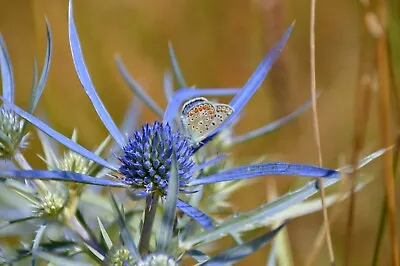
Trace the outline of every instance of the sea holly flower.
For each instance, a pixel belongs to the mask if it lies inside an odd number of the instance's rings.
[[[192,151],[188,139],[178,131],[172,132],[170,125],[156,122],[151,125],[147,124],[142,127],[142,129],[135,132],[133,137],[128,137],[128,142],[123,148],[123,156],[119,157],[121,164],[119,168],[119,172],[122,176],[123,181],[137,189],[144,189],[147,194],[158,191],[165,195],[168,183],[171,168],[173,147],[176,147],[176,155],[178,164],[179,182],[180,192],[184,192],[186,187],[192,176],[192,170],[194,163],[191,157]]]
[[[12,158],[14,154],[24,149],[28,146],[28,142],[27,142],[29,134],[24,132],[24,121],[20,119],[20,117],[13,112],[5,108],[0,108],[0,159],[8,159]]]
[[[339,173],[337,171],[311,165],[284,163],[270,163],[254,164],[231,169],[196,179],[196,170],[202,170],[202,165],[194,167],[192,156],[198,151],[210,140],[236,119],[247,103],[259,87],[285,44],[292,30],[292,24],[282,38],[262,61],[243,88],[239,89],[229,104],[236,110],[229,118],[208,137],[197,146],[189,146],[190,140],[179,128],[173,129],[174,120],[181,105],[189,99],[203,95],[219,95],[224,89],[180,89],[173,94],[164,113],[162,122],[148,123],[126,139],[115,124],[97,94],[85,64],[73,18],[72,5],[70,1],[69,12],[69,28],[70,46],[75,67],[79,78],[95,109],[112,137],[124,153],[118,156],[122,164],[118,165],[109,162],[79,145],[73,141],[57,132],[38,119],[3,98],[8,107],[41,130],[75,152],[111,170],[119,178],[113,180],[95,177],[75,172],[55,170],[51,171],[39,170],[26,171],[22,170],[6,170],[0,171],[0,176],[14,178],[57,180],[107,186],[123,187],[132,189],[142,196],[147,197],[148,201],[156,195],[164,197],[169,186],[172,157],[176,156],[178,168],[178,190],[183,193],[195,193],[198,186],[218,182],[238,180],[266,175],[292,175],[329,178],[339,178]],[[178,198],[176,206],[206,229],[212,228],[213,224],[211,218],[194,207]],[[216,161],[204,162],[207,166]]]

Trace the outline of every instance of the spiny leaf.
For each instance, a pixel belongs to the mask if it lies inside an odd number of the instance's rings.
[[[255,209],[235,216],[227,219],[222,223],[216,226],[212,229],[208,231],[198,233],[190,237],[182,243],[182,246],[188,249],[201,242],[203,244],[223,237],[229,233],[243,231],[264,220],[310,197],[319,191],[318,182],[312,181],[295,191],[287,193],[271,202],[267,202]],[[358,168],[361,168],[383,154],[388,149],[381,149],[360,160]],[[340,179],[338,178],[325,179],[324,186],[325,188],[337,183]],[[353,171],[351,166],[346,166],[339,169],[345,170],[349,172]]]
[[[84,60],[79,39],[76,27],[74,21],[73,9],[72,4],[72,0],[70,0],[69,4],[68,15],[68,20],[69,38],[71,51],[74,64],[76,71],[80,81],[100,118],[110,134],[121,147],[125,146],[125,141],[123,136],[109,114],[97,93],[95,88],[92,82]]]
[[[108,249],[111,250],[111,249],[113,245],[113,244],[110,237],[109,236],[101,221],[99,217],[97,217],[98,222],[100,230],[102,237],[106,244]]]
[[[116,171],[118,167],[115,165],[113,165],[101,158],[97,156],[83,147],[79,145],[70,139],[59,133],[47,125],[37,118],[26,112],[20,108],[13,104],[5,101],[1,96],[0,99],[3,99],[4,103],[9,107],[16,113],[45,133],[70,149],[85,157],[98,163],[103,166]]]
[[[173,153],[171,167],[170,177],[168,181],[167,196],[161,223],[159,232],[158,237],[158,250],[162,253],[167,253],[169,248],[170,243],[173,235],[174,223],[176,216],[176,208],[178,197],[178,172],[177,165],[176,152],[173,148]]]
[[[196,179],[195,179],[188,185],[192,186],[220,182],[238,180],[260,176],[267,175],[291,175],[311,177],[332,178],[337,178],[341,175],[337,171],[312,165],[298,164],[285,163],[277,162],[272,163],[267,163],[257,164],[239,167],[221,172],[208,176]]]
[[[69,266],[73,265],[78,266],[90,266],[94,264],[88,263],[84,263],[86,262],[79,261],[65,257],[61,257],[50,253],[41,251],[42,252],[38,252],[38,257],[42,257],[41,258],[50,262],[58,266]]]
[[[33,242],[32,251],[32,266],[34,266],[36,265],[36,261],[37,253],[39,250],[40,243],[45,231],[47,225],[46,224],[42,224],[44,225],[41,225],[37,232]]]
[[[240,114],[242,110],[258,89],[260,87],[272,66],[273,65],[283,49],[293,29],[294,25],[293,23],[287,30],[282,37],[274,46],[266,56],[261,62],[246,83],[241,91],[236,94],[229,104],[234,110],[231,116],[230,116],[218,127],[214,129],[206,139],[202,141],[199,147],[201,147],[213,138],[217,134],[222,130],[228,125],[235,121]]]
[[[33,113],[43,92],[47,80],[50,67],[52,52],[52,40],[50,26],[48,21],[46,17],[46,22],[47,44],[46,55],[45,57],[44,64],[41,76],[38,83],[32,88],[30,102],[28,107],[28,111],[29,113]],[[36,78],[35,76],[34,81]]]
[[[126,187],[125,184],[118,181],[110,180],[103,178],[97,178],[90,176],[81,174],[74,172],[55,170],[48,171],[46,170],[0,170],[0,177],[4,177],[18,179],[32,179],[51,180],[55,180],[67,182],[74,182],[88,184],[104,186],[117,187]]]
[[[119,56],[115,58],[119,70],[121,74],[131,89],[148,107],[156,114],[160,117],[162,117],[164,112],[145,91],[129,74]]]
[[[110,192],[110,200],[119,226],[121,236],[124,242],[125,247],[129,250],[130,254],[134,259],[137,263],[141,261],[141,259],[140,255],[128,228],[127,224],[126,224],[124,215],[119,208],[115,199],[113,195]]]
[[[169,52],[170,58],[175,76],[177,80],[178,84],[180,88],[186,88],[188,87],[186,82],[180,69],[179,64],[177,59],[171,42],[168,43],[169,48]]]
[[[286,225],[286,222],[277,228],[264,234],[263,235],[245,243],[234,247],[227,250],[213,257],[201,265],[207,266],[227,264],[231,264],[236,262],[245,257],[253,253],[265,245],[274,238],[279,231]]]
[[[251,131],[242,135],[238,136],[232,138],[232,145],[245,142],[252,139],[271,133],[278,129],[292,120],[297,117],[308,109],[309,109],[312,104],[311,100],[306,103],[290,114],[277,120],[267,124],[267,125]]]
[[[1,76],[2,82],[3,94],[2,94],[5,100],[9,102],[14,102],[14,81],[12,67],[8,52],[5,43],[1,34],[0,35],[0,66]]]

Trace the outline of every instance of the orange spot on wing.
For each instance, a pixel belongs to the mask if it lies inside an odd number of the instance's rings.
[[[198,108],[195,108],[194,111],[196,113],[199,111]]]

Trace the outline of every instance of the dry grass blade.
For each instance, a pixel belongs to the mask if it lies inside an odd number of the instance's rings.
[[[379,254],[384,234],[386,222],[387,220],[387,199],[385,198],[383,202],[381,211],[380,215],[378,231],[377,238],[375,244],[372,262],[372,266],[374,266],[378,265]],[[393,170],[394,176],[396,176],[398,172],[398,161],[400,153],[400,134],[398,134],[396,138],[396,142],[394,146],[393,159],[394,164],[393,166]]]
[[[320,165],[322,168],[322,156],[318,117],[316,99],[316,88],[315,49],[315,16],[316,0],[311,0],[310,37],[310,56],[311,78],[311,88],[312,100],[313,122],[316,145],[317,146],[319,167]],[[323,212],[324,225],[325,229],[327,244],[329,252],[330,262],[331,266],[335,264],[334,256],[331,238],[329,222],[327,210],[325,202],[325,191],[323,183],[323,178],[319,179],[319,184],[321,196],[321,201],[323,208],[322,212]]]
[[[371,91],[371,84],[369,79],[364,78],[368,76],[364,73],[360,80],[359,91],[356,106],[360,106],[356,110],[356,125],[355,139],[353,148],[352,163],[355,170],[351,177],[351,190],[350,201],[355,200],[355,195],[354,190],[357,178],[357,166],[361,149],[363,145],[364,135],[365,130],[368,119],[368,114],[370,109]],[[322,226],[314,243],[312,251],[306,261],[306,265],[312,265],[313,261],[320,250],[323,242],[325,239],[324,226]],[[334,203],[335,208],[334,208],[330,217],[330,225],[333,225],[337,220],[342,212],[342,208],[338,206]],[[343,182],[339,190],[339,195],[337,198],[336,202],[340,202],[344,196],[345,193],[348,188],[347,182]],[[347,244],[345,252],[345,260],[347,260],[350,253],[348,249],[349,245]],[[349,210],[349,215],[353,215],[354,209]],[[347,233],[348,235],[352,230],[348,228]]]
[[[391,127],[389,113],[389,86],[390,88],[389,73],[388,49],[386,33],[384,30],[378,38],[377,43],[377,63],[379,83],[379,105],[381,128],[381,137],[382,145],[387,147],[392,144]],[[389,150],[384,156],[384,175],[386,196],[387,200],[388,218],[390,233],[392,260],[392,265],[399,266],[399,258],[398,251],[399,249],[397,236],[396,221],[395,191],[393,173],[393,151]],[[377,1],[377,6],[379,13],[377,14],[381,25],[386,25],[386,4],[384,0]]]
[[[349,205],[347,226],[346,233],[346,241],[344,247],[344,265],[349,265],[352,248],[352,242],[353,236],[355,205],[356,195],[354,191],[358,175],[358,171],[356,166],[358,163],[361,151],[364,145],[365,138],[371,103],[371,94],[373,83],[372,79],[374,71],[372,62],[374,61],[372,57],[371,50],[372,39],[369,33],[368,33],[361,36],[359,81],[356,93],[355,102],[355,109],[354,134],[353,138],[354,138],[352,150],[351,163],[355,170],[350,176],[351,192]],[[368,12],[365,12],[365,20],[366,18]]]
[[[361,77],[360,85],[358,89],[359,91],[356,98],[356,113],[354,139],[352,151],[352,157],[351,162],[355,170],[350,177],[351,189],[350,201],[349,205],[347,226],[346,235],[346,241],[344,253],[345,253],[345,265],[349,265],[351,251],[352,249],[352,235],[354,224],[355,203],[356,195],[354,190],[356,185],[356,181],[358,176],[358,171],[356,166],[359,160],[361,150],[364,144],[366,130],[368,118],[370,107],[371,97],[371,93],[368,75],[364,75],[366,76]]]

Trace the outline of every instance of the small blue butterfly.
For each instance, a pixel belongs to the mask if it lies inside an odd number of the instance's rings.
[[[203,97],[199,97],[191,100],[185,103],[182,108],[181,120],[186,132],[191,138],[193,142],[197,145],[208,136],[210,132],[211,132],[220,125],[233,113],[234,109],[230,106],[226,104],[217,103],[213,103],[209,101]]]

